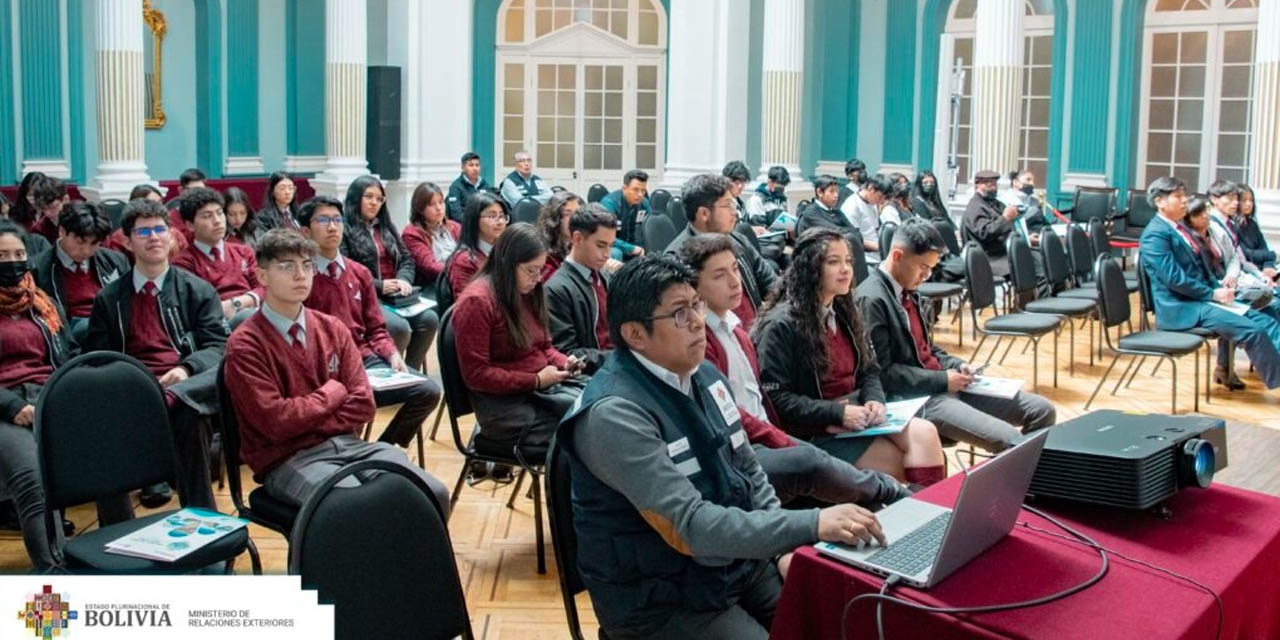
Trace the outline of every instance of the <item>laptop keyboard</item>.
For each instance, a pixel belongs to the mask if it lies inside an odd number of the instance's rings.
[[[908,576],[916,575],[935,561],[942,537],[945,532],[952,513],[948,511],[935,517],[891,545],[866,558],[865,562]]]

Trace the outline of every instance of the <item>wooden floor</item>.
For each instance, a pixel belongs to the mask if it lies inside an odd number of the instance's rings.
[[[489,483],[464,488],[449,525],[476,636],[489,639],[567,638],[548,529],[547,538],[548,574],[536,574],[532,500],[522,494],[512,510],[506,507],[510,487],[495,490]],[[1240,357],[1237,368],[1249,389],[1228,394],[1220,385],[1214,388],[1212,405],[1201,403],[1200,412],[1231,420],[1229,432],[1232,466],[1218,481],[1280,495],[1280,433],[1280,391],[1268,392]],[[1057,404],[1059,421],[1078,416],[1109,360],[1088,365],[1088,330],[1077,328],[1075,342],[1075,376],[1069,375],[1067,363],[1070,341],[1065,329],[1059,339],[1058,387],[1053,387],[1052,344],[1048,339],[1040,347],[1039,392]],[[1111,408],[1148,413],[1169,412],[1171,368],[1165,365],[1152,377],[1152,362],[1146,363],[1130,387],[1111,397],[1109,383],[1092,408]],[[427,442],[426,455],[429,470],[452,488],[463,461],[452,445],[446,418],[436,442]],[[285,571],[287,547],[283,537],[255,526],[250,529],[269,573]],[[1029,389],[1032,375],[1032,351],[1023,352],[1020,340],[1002,366],[993,362],[989,374],[1025,379]],[[0,534],[0,570],[23,572],[29,567],[18,532],[4,532]],[[952,353],[969,358],[976,342],[968,335],[969,320],[965,318],[964,348],[958,346],[956,326],[947,324],[949,313],[936,328],[935,340]],[[1182,414],[1192,410],[1192,362],[1188,358],[1178,369],[1178,410]],[[81,531],[94,525],[94,511],[82,506],[69,513]],[[594,620],[588,599],[582,594],[578,603],[590,638],[594,636]],[[232,510],[226,490],[216,493],[223,512]],[[376,429],[383,427],[392,413],[380,411]],[[243,573],[249,571],[247,559],[236,568]],[[471,426],[470,418],[464,421],[464,430]],[[981,359],[991,347],[988,340]],[[1112,378],[1125,366],[1122,361]],[[244,480],[252,485],[246,469]]]

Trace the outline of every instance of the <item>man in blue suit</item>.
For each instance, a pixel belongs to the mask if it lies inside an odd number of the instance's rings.
[[[1147,191],[1148,202],[1160,212],[1145,229],[1140,240],[1140,255],[1143,267],[1150,281],[1157,325],[1160,329],[1176,331],[1197,327],[1207,328],[1243,346],[1255,368],[1269,389],[1280,387],[1280,322],[1252,308],[1242,316],[1211,304],[1215,302],[1227,305],[1235,303],[1236,291],[1232,288],[1218,287],[1197,255],[1198,248],[1192,240],[1190,231],[1183,223],[1187,208],[1186,185],[1176,177],[1161,177],[1152,182]]]

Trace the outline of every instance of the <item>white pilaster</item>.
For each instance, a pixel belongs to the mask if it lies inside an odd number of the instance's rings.
[[[1255,213],[1260,227],[1274,248],[1280,240],[1280,156],[1280,93],[1280,0],[1262,0],[1258,5],[1258,19],[1255,48],[1254,77],[1253,137],[1250,179],[1255,192]]]
[[[367,0],[325,0],[326,106],[326,169],[313,180],[317,193],[342,198],[346,189],[355,178],[368,173],[366,157],[367,17]]]
[[[459,157],[471,147],[471,100],[472,68],[470,47],[458,47],[457,42],[470,42],[472,37],[472,3],[453,0],[391,0],[388,5],[389,64],[402,66],[401,179],[387,183],[389,211],[397,225],[403,226],[408,220],[410,196],[419,183],[430,180],[446,191],[459,172]],[[448,38],[422,36],[427,33],[449,34]]]
[[[133,187],[140,183],[151,182],[144,160],[143,27],[141,0],[97,0],[95,44],[98,163],[94,180],[81,191],[91,201],[113,198],[125,199]]]
[[[811,190],[799,167],[802,102],[804,81],[804,48],[805,0],[764,0],[764,24],[768,25],[769,34],[763,42],[762,115],[762,162],[760,180],[764,179],[768,166],[779,165],[785,166],[793,178],[787,192]]]
[[[1023,42],[1022,27],[1023,3],[1006,0],[978,0],[976,14],[979,36],[975,41],[973,81],[972,140],[972,171],[990,170],[1005,173],[1016,165],[1020,99],[1022,94]]]
[[[661,186],[677,194],[684,182],[694,175],[706,173],[718,174],[729,161],[744,159],[746,154],[746,134],[747,66],[741,62],[747,58],[748,40],[742,36],[749,31],[750,14],[748,5],[730,0],[671,0],[668,52],[670,68],[679,72],[669,74],[666,158]]]

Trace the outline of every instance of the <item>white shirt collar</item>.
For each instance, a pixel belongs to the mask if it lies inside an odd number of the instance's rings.
[[[683,377],[657,364],[646,358],[637,352],[632,351],[632,353],[640,363],[643,366],[651,373],[670,386],[687,396],[691,396],[692,386],[691,378],[694,371],[687,372]]]
[[[61,240],[54,243],[55,249],[55,254],[62,266],[68,270],[74,270],[77,264],[81,265],[87,271],[90,265],[89,259],[79,263],[72,260],[70,256],[61,248]]]
[[[837,327],[836,316],[833,305],[828,305],[824,307],[822,312],[826,328],[830,331],[836,330]]]
[[[898,300],[902,299],[903,288],[899,282],[894,278],[887,268],[885,262],[881,262],[877,268],[881,272],[886,276],[891,285],[894,292],[895,299]]]
[[[292,338],[288,333],[293,324],[297,324],[301,326],[300,335],[301,340],[305,340],[306,328],[305,315],[305,308],[300,308],[297,319],[291,319],[272,309],[271,305],[264,302],[261,307],[261,313],[284,338],[287,343],[292,344]]]
[[[478,243],[480,251],[487,257],[492,251],[493,245],[481,239],[478,239]]]
[[[732,310],[726,311],[723,317],[715,313],[708,309],[704,315],[704,321],[709,325],[716,334],[733,336],[734,330],[741,325],[741,321]]]
[[[473,182],[466,177],[464,172],[461,176],[462,180],[473,187],[478,187],[481,181],[480,175],[479,177],[478,175],[476,181]]]
[[[317,254],[313,259],[316,269],[316,273],[321,274],[328,275],[328,267],[331,262],[336,263],[339,267],[340,273],[346,270],[345,261],[340,253],[332,260],[328,259],[321,255]]]
[[[135,292],[141,292],[148,280],[136,266],[132,271],[132,278]],[[157,293],[162,291],[164,282],[169,268],[166,266],[165,270],[153,280]]]
[[[216,246],[222,259],[226,257],[225,245],[225,241],[221,240],[215,245],[209,245],[198,240],[194,240],[193,244],[207,257],[212,258],[211,251]]]

